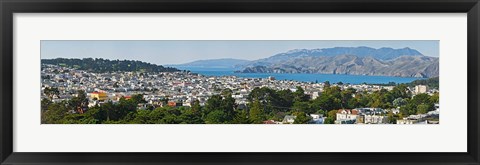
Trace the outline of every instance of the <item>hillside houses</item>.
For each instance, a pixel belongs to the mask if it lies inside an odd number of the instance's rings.
[[[245,78],[233,76],[206,76],[189,72],[160,72],[156,73],[126,72],[95,73],[52,65],[42,65],[41,77],[42,91],[41,99],[46,98],[51,98],[54,103],[70,99],[75,96],[78,90],[82,90],[86,92],[88,100],[88,107],[101,105],[107,102],[118,103],[121,98],[128,100],[131,96],[139,94],[142,95],[146,102],[138,105],[138,109],[150,109],[158,107],[191,107],[197,99],[201,106],[204,106],[208,99],[214,95],[220,95],[224,90],[229,89],[232,97],[235,100],[236,108],[248,110],[248,96],[254,88],[267,87],[276,90],[284,90],[288,89],[295,92],[300,86],[311,99],[314,99],[321,96],[325,85],[324,83],[303,82],[286,80],[278,80],[273,77],[265,78]],[[385,124],[389,122],[387,116],[390,111],[397,115],[398,109],[387,110],[379,108],[375,108],[363,107],[365,108],[345,109],[338,110],[333,121],[337,124]],[[358,91],[365,91],[370,92],[384,89],[391,90],[394,86],[385,86],[361,84],[333,84],[330,86],[337,86],[343,89],[353,88]],[[398,121],[397,123],[413,123],[416,121],[421,121],[426,118],[438,118],[440,111],[437,111],[426,114],[412,115]],[[263,123],[272,124],[287,124],[294,123],[296,116],[291,114],[287,114],[279,119],[283,121],[266,121]],[[307,114],[311,119],[310,124],[325,124],[326,114]],[[46,96],[43,91],[48,88],[55,88],[59,90],[59,93],[52,96]],[[430,91],[419,88],[420,93]],[[434,105],[439,110],[439,104]]]

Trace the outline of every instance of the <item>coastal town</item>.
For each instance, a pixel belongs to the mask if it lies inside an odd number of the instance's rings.
[[[300,89],[310,101],[323,96],[326,87],[337,87],[341,90],[353,89],[355,92],[349,95],[354,98],[357,93],[371,93],[381,91],[390,91],[394,89],[395,85],[350,84],[346,83],[315,82],[303,82],[288,80],[278,80],[272,76],[265,78],[245,78],[233,76],[206,76],[188,71],[166,72],[117,72],[95,73],[63,66],[46,64],[42,64],[41,77],[41,100],[50,99],[52,103],[60,103],[78,96],[78,91],[85,91],[87,102],[78,109],[73,108],[68,110],[68,114],[77,114],[86,113],[92,107],[100,107],[104,104],[118,104],[122,99],[127,100],[136,95],[140,95],[144,101],[136,105],[136,110],[150,110],[163,107],[175,108],[180,107],[193,107],[195,103],[202,107],[207,106],[209,99],[216,95],[222,95],[226,88],[230,91],[227,95],[234,99],[236,112],[242,110],[247,111],[253,103],[249,100],[249,96],[255,89],[264,88],[275,90],[288,90],[295,92]],[[312,113],[302,113],[301,118],[307,117],[307,124],[324,124],[328,123],[339,124],[439,124],[439,104],[435,101],[434,109],[407,115],[401,115],[401,108],[392,105],[391,108],[369,107],[340,108],[333,110],[316,110]],[[266,124],[291,124],[300,118],[297,114],[284,114],[279,117],[272,119],[265,118],[261,123]],[[416,85],[405,89],[414,96],[421,94],[431,96],[439,93],[438,88],[431,88],[427,85]],[[46,90],[57,90],[56,94],[49,94]],[[393,114],[397,116],[393,122],[392,118]],[[328,121],[329,116],[334,121]]]

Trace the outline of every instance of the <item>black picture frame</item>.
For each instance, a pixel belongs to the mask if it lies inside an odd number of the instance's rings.
[[[0,102],[1,106],[0,115],[1,151],[0,160],[1,164],[436,164],[480,164],[479,143],[479,87],[479,42],[480,36],[479,29],[479,0],[138,0],[0,0],[1,22],[1,42],[0,47],[2,55],[0,56],[1,66]],[[468,151],[464,153],[254,153],[115,153],[25,153],[13,152],[13,124],[12,120],[13,102],[13,73],[13,13],[43,13],[145,13],[149,12],[162,13],[194,13],[198,12],[219,13],[350,13],[358,12],[379,13],[468,13],[468,136]]]

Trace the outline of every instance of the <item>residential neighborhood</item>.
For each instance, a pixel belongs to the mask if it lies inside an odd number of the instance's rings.
[[[144,101],[135,105],[137,110],[152,110],[163,107],[178,108],[182,107],[191,108],[196,103],[202,107],[208,106],[208,100],[217,95],[221,95],[226,98],[224,91],[228,90],[228,97],[234,100],[234,109],[237,114],[241,110],[247,111],[247,119],[251,109],[255,106],[251,97],[254,90],[265,88],[275,91],[287,91],[296,92],[300,90],[305,96],[304,102],[315,100],[330,92],[324,90],[334,87],[340,91],[355,91],[341,98],[358,98],[362,95],[392,91],[396,85],[382,85],[338,83],[322,82],[318,83],[287,80],[278,80],[271,76],[267,78],[245,78],[233,76],[206,76],[188,71],[168,72],[117,72],[95,73],[57,65],[43,64],[41,74],[41,85],[42,93],[41,100],[50,99],[52,103],[60,103],[78,97],[78,91],[84,91],[89,103],[77,109],[72,108],[67,112],[71,114],[82,114],[94,107],[100,107],[104,104],[118,104],[123,100],[128,100],[139,94]],[[406,105],[405,100],[401,98],[395,100],[387,106],[374,103],[369,105],[380,105],[376,107],[344,107],[346,101],[339,100],[338,109],[316,109],[310,106],[308,111],[296,108],[295,110],[307,113],[272,112],[274,118],[262,117],[262,124],[291,124],[298,120],[305,120],[305,124],[324,124],[333,120],[333,124],[439,124],[439,103],[435,102],[435,109],[430,109],[425,111],[407,115],[401,113],[400,106]],[[404,89],[411,94],[412,101],[414,96],[423,94],[428,96],[432,96],[439,93],[438,89],[431,89],[426,85],[418,85]],[[295,103],[293,108],[281,107],[277,109],[295,109]],[[59,91],[55,93],[45,91],[53,89]],[[258,104],[266,104],[260,100]],[[396,100],[399,106],[394,105]]]

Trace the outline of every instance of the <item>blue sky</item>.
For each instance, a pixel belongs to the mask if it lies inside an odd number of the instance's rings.
[[[203,40],[180,41],[172,40],[142,41],[135,41],[129,40],[121,41],[92,41],[65,40],[61,41],[41,41],[41,59],[64,58],[94,58],[138,60],[156,64],[178,64],[207,59],[229,58],[253,60],[264,58],[293,49],[309,49],[339,47],[352,47],[365,46],[375,48],[389,47],[394,48],[402,48],[409,47],[418,51],[427,56],[439,57],[439,41],[429,40],[393,40],[383,41],[377,40],[359,41],[332,41],[322,40],[318,41],[292,40],[223,40],[219,41]]]

